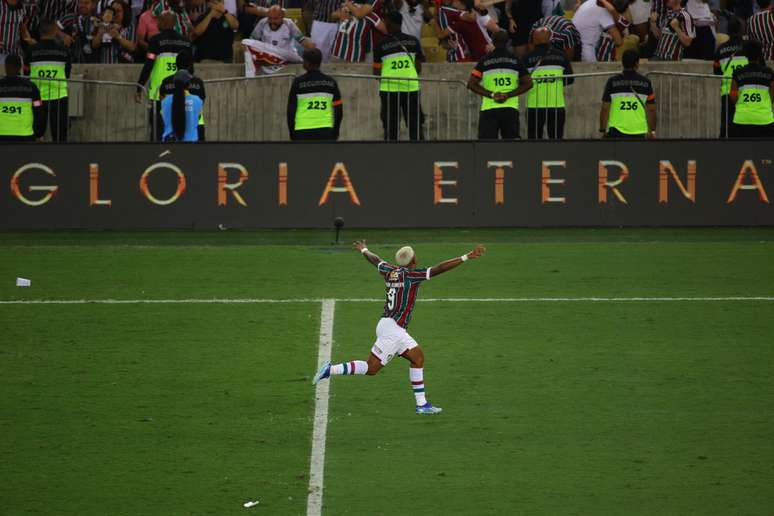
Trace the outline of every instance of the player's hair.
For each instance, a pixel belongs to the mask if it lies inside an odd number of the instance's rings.
[[[401,266],[405,266],[409,264],[414,259],[415,253],[413,249],[409,246],[405,246],[396,251],[396,261],[397,265]]]
[[[305,49],[303,55],[303,60],[310,65],[317,67],[321,66],[322,60],[322,55],[321,51],[317,48]]]
[[[743,31],[743,26],[741,20],[737,17],[733,16],[728,19],[727,28],[727,33],[731,36],[741,36]]]
[[[639,55],[638,50],[630,49],[625,51],[621,59],[624,69],[632,69],[636,66],[639,61]]]
[[[763,59],[763,53],[761,43],[755,40],[749,40],[744,43],[742,52],[744,56],[748,58],[749,61],[754,62],[761,62]]]

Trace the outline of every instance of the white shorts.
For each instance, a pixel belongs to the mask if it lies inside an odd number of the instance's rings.
[[[370,352],[380,359],[382,365],[387,365],[392,358],[418,346],[416,342],[408,333],[405,329],[398,325],[394,319],[390,318],[381,318],[376,328],[376,333],[377,339]]]
[[[629,9],[632,23],[636,25],[642,24],[648,22],[650,16],[651,6],[650,2],[646,2],[643,0],[637,0],[629,5]]]
[[[323,22],[314,20],[311,27],[310,38],[321,52],[323,57],[323,62],[329,62],[338,28],[338,23]]]

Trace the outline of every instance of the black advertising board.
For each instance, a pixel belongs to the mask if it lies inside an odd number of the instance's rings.
[[[300,228],[329,227],[334,216],[344,216],[348,227],[489,227],[774,225],[772,146],[760,141],[599,141],[547,142],[350,143],[120,144],[37,144],[0,146],[0,229],[133,229]]]

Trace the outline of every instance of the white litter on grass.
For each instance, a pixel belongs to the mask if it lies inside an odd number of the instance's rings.
[[[259,501],[255,500],[257,501],[249,501],[243,504],[243,507],[248,508],[254,507],[255,506],[259,504]]]
[[[16,279],[16,286],[19,287],[30,287],[31,285],[31,281],[32,280],[18,277]]]

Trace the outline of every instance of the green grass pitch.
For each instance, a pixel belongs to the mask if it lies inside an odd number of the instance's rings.
[[[774,507],[774,300],[689,301],[549,302],[420,302],[409,330],[426,352],[425,378],[429,400],[445,409],[438,417],[415,416],[405,360],[395,359],[377,378],[339,377],[331,381],[323,508],[323,515],[514,514],[770,515]],[[86,515],[305,514],[315,399],[310,380],[316,369],[321,303],[0,304],[0,513]],[[382,303],[345,300],[383,297],[381,278],[356,252],[329,245],[329,231],[237,232],[217,233],[0,233],[0,300],[134,300],[335,298],[333,362],[367,357]],[[480,241],[488,246],[487,256],[422,285],[419,298],[690,297],[774,297],[774,229],[540,230],[346,231],[346,239],[369,238],[369,248],[388,259],[399,245],[412,244],[424,266],[462,253]],[[30,289],[14,287],[16,276],[32,279]],[[241,507],[248,500],[261,500],[256,508]]]

